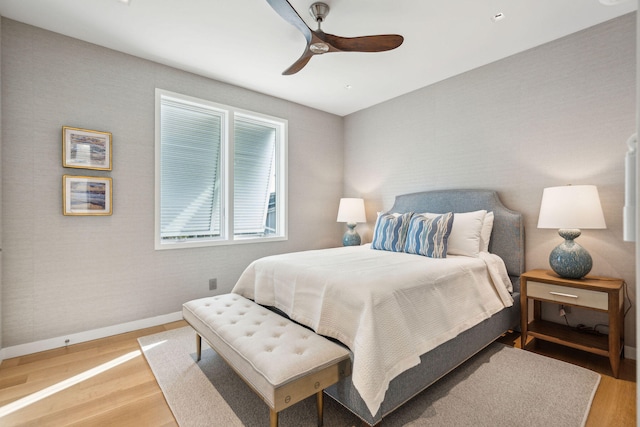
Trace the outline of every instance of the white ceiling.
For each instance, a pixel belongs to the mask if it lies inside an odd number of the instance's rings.
[[[117,0],[0,0],[0,14],[5,17],[198,74],[343,116],[378,103],[636,10],[638,0],[324,0],[332,8],[322,27],[325,32],[346,37],[393,33],[402,34],[405,39],[403,45],[393,51],[378,53],[332,53],[313,57],[304,69],[291,77],[280,74],[303,53],[305,41],[301,33],[275,13],[266,0],[132,0],[128,6]],[[313,30],[316,25],[307,10],[314,0],[289,0],[293,6]],[[504,19],[494,22],[491,18],[498,13],[504,14]]]

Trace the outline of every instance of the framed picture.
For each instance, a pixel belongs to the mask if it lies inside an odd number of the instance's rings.
[[[112,179],[105,177],[75,176],[67,175],[63,175],[63,215],[112,215]]]
[[[63,150],[63,167],[88,169],[97,170],[112,170],[112,133],[63,126],[62,130]]]

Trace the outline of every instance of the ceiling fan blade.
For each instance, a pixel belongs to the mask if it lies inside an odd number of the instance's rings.
[[[356,37],[351,38],[338,36],[324,33],[322,38],[328,43],[338,50],[343,51],[370,52],[378,52],[391,50],[400,46],[404,40],[403,36],[393,34]]]
[[[307,47],[301,57],[282,73],[282,75],[291,75],[296,73],[302,69],[309,61],[314,54],[311,51],[307,45]]]
[[[287,0],[266,0],[269,4],[284,20],[288,22],[299,30],[304,36],[308,43],[310,43],[312,37],[311,30]]]
[[[344,51],[367,52],[379,52],[391,50],[400,46],[404,40],[403,36],[394,34],[366,36],[360,37],[342,37],[324,33],[319,26],[329,11],[329,5],[319,2],[312,5],[310,12],[317,22],[318,26],[317,30],[311,30],[297,12],[287,0],[266,0],[269,4],[281,17],[299,30],[304,36],[307,42],[304,53],[287,69],[281,74],[290,75],[297,73],[308,63],[312,56],[327,53]]]

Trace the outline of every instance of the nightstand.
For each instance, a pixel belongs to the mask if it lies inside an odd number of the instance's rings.
[[[528,336],[560,344],[604,356],[609,358],[614,377],[618,378],[620,359],[622,355],[624,336],[624,283],[623,279],[589,276],[582,279],[564,279],[549,270],[532,270],[521,275],[521,326],[522,330],[521,341],[523,350]],[[609,325],[609,335],[593,334],[577,330],[561,324],[547,321],[541,319],[541,302],[548,302],[608,313]],[[533,322],[528,321],[528,299],[534,300]]]

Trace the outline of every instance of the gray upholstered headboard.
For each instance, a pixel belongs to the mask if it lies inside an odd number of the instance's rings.
[[[460,212],[466,212],[484,209],[495,213],[494,224],[489,247],[490,252],[500,256],[505,262],[509,275],[518,278],[525,271],[524,242],[524,228],[522,215],[505,207],[500,200],[496,192],[491,190],[439,190],[421,192],[396,196],[394,205],[389,211],[402,213],[409,212],[429,212],[433,213]]]

